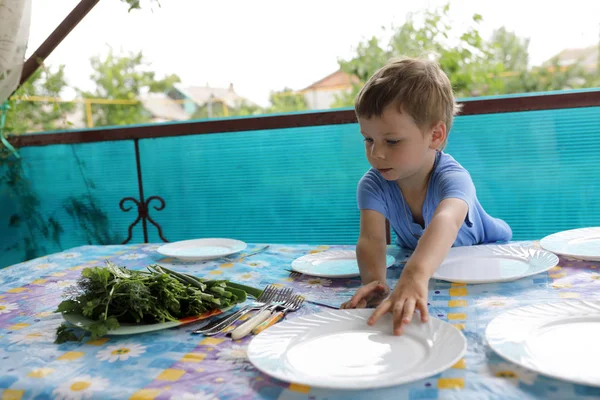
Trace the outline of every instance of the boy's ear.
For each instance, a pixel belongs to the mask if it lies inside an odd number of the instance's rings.
[[[441,121],[433,124],[431,128],[431,139],[430,148],[434,149],[438,149],[446,140],[447,136],[447,132],[445,123]]]

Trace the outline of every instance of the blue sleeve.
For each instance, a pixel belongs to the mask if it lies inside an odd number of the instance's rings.
[[[437,188],[440,201],[449,198],[455,198],[460,199],[466,202],[468,206],[468,210],[465,222],[468,227],[472,227],[473,223],[471,215],[474,211],[476,198],[476,190],[470,174],[465,170],[450,170],[439,175]]]
[[[358,183],[357,192],[357,201],[359,210],[367,209],[376,211],[387,217],[387,206],[384,199],[383,189],[380,183],[371,170],[365,174]]]

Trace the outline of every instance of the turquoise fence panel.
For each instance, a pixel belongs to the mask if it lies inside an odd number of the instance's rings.
[[[458,117],[451,133],[447,150],[470,172],[476,185],[479,197],[483,205],[491,214],[505,219],[512,226],[515,239],[538,239],[557,231],[588,226],[600,226],[600,180],[600,162],[600,107],[479,115]]]
[[[251,242],[298,243],[355,243],[358,236],[359,213],[355,201],[356,184],[368,167],[364,154],[362,139],[355,124],[201,135],[141,140],[140,151],[144,174],[144,185],[147,196],[158,195],[165,199],[166,208],[160,212],[150,211],[162,227],[169,241],[202,237],[232,237]],[[157,240],[156,232],[151,226],[150,239]]]
[[[357,123],[340,125],[146,139],[139,140],[145,197],[161,196],[167,205],[160,211],[153,208],[158,202],[150,202],[150,215],[162,228],[164,236],[171,241],[202,237],[232,237],[251,242],[292,243],[355,243],[359,230],[359,217],[355,197],[357,182],[368,168]],[[586,226],[600,226],[599,196],[600,107],[466,116],[458,116],[452,130],[447,151],[470,171],[483,205],[490,214],[504,219],[513,227],[514,239],[538,239],[556,231]],[[23,164],[0,170],[0,267],[75,246],[87,244],[116,244],[125,240],[129,225],[137,218],[137,208],[125,213],[118,206],[123,197],[139,198],[133,141],[73,144],[22,148]],[[141,223],[134,228],[131,243],[143,242]],[[160,242],[156,228],[148,222],[149,242]],[[18,168],[22,168],[22,181],[13,179]]]
[[[201,135],[142,141],[140,145],[148,194],[160,194],[168,203],[160,217],[169,240],[216,236],[236,237],[242,240],[305,243],[354,243],[358,234],[358,214],[355,201],[356,184],[368,166],[357,124],[226,134]],[[490,214],[506,220],[513,228],[515,240],[537,239],[560,230],[600,224],[600,210],[594,201],[600,194],[597,178],[600,168],[596,160],[600,145],[600,115],[600,107],[509,113],[458,117],[452,130],[447,151],[466,167],[472,175],[481,202]],[[185,148],[185,158],[170,156]]]
[[[137,216],[137,209],[125,214],[118,206],[122,197],[129,196],[138,197],[137,180],[133,142],[107,142],[71,145],[54,145],[39,147],[27,147],[20,150],[22,161],[4,168],[0,180],[0,199],[2,206],[0,210],[0,268],[25,260],[85,244],[109,244],[120,243],[126,238],[127,228]],[[132,242],[143,241],[139,225]]]

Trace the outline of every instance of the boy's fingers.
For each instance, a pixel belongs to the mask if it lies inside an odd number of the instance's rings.
[[[370,283],[359,288],[351,299],[350,302],[352,306],[351,308],[355,308],[357,306],[358,302],[364,298],[377,286],[378,282],[375,281]]]
[[[402,323],[403,311],[405,307],[405,300],[401,299],[396,302],[393,307],[393,334],[398,335],[402,334]]]
[[[376,291],[379,292],[385,292],[386,288],[382,283],[378,283],[375,288]]]
[[[367,306],[367,300],[363,298],[363,299],[360,300],[357,305],[356,308],[366,308]]]
[[[403,325],[404,324],[409,324],[412,320],[415,309],[415,305],[416,301],[415,299],[409,299],[405,302],[402,320]]]
[[[419,300],[417,303],[417,308],[419,309],[421,316],[421,321],[423,322],[427,322],[428,318],[428,309],[426,300]]]
[[[380,317],[384,314],[390,310],[390,306],[391,302],[388,300],[384,300],[374,311],[370,317],[367,324],[371,325],[375,324]]]

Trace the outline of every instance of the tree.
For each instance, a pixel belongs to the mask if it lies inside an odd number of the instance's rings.
[[[92,104],[93,122],[95,126],[120,125],[136,124],[149,122],[150,116],[139,100],[140,95],[150,92],[164,92],[175,83],[180,82],[179,76],[173,74],[161,79],[156,79],[154,72],[148,70],[141,51],[137,53],[131,53],[124,55],[115,55],[111,49],[105,59],[94,57],[90,61],[94,71],[90,79],[95,83],[96,89],[92,92],[81,92],[82,98],[105,99],[121,102],[117,104]]]
[[[453,30],[448,17],[450,7],[447,5],[442,8],[417,14],[409,14],[405,22],[399,27],[392,27],[391,39],[384,45],[378,37],[373,37],[358,44],[355,56],[347,60],[339,60],[340,67],[345,72],[357,77],[358,81],[349,92],[339,96],[333,106],[338,107],[352,106],[357,93],[371,75],[391,58],[403,56],[435,58],[450,79],[457,97],[465,97],[537,91],[559,90],[594,85],[595,79],[578,65],[561,66],[556,59],[547,65],[529,69],[529,38],[522,38],[502,27],[493,32],[490,40],[484,40],[477,29],[483,18],[478,14],[472,15],[472,26]]]
[[[398,28],[392,27],[393,33],[388,43],[382,46],[381,40],[374,37],[357,45],[357,53],[351,60],[339,60],[340,68],[347,73],[358,77],[359,81],[350,93],[340,96],[333,106],[339,107],[350,106],[359,89],[373,73],[391,58],[404,56],[413,57],[426,57],[435,58],[451,80],[456,94],[460,97],[480,95],[484,93],[501,93],[503,84],[497,77],[503,70],[503,65],[491,56],[493,50],[487,42],[483,40],[476,28],[483,18],[478,14],[472,15],[473,26],[458,32],[453,32],[448,15],[450,7],[446,4],[443,8],[414,15],[410,13],[405,22]]]
[[[246,101],[242,101],[237,107],[235,115],[238,116],[249,116],[262,114],[265,112],[263,108],[253,103]]]
[[[557,58],[553,58],[550,62],[544,65],[533,68],[520,74],[520,86],[516,92],[518,93],[527,92],[539,92],[580,88],[589,86],[589,82],[590,76],[578,62],[570,65],[562,65]]]
[[[141,9],[141,0],[120,0],[123,2],[129,5],[129,11],[131,11],[135,9]],[[160,4],[159,0],[149,0],[151,4],[152,3],[156,3],[160,8]]]
[[[529,59],[528,47],[530,42],[529,38],[520,38],[514,32],[508,31],[505,27],[501,27],[493,32],[490,42],[492,53],[491,57],[497,62],[503,65],[505,71],[502,75],[502,79],[504,83],[504,93],[514,93],[523,92],[524,85],[523,84],[525,78],[527,80]]]
[[[528,38],[520,38],[516,34],[502,27],[494,31],[490,41],[494,51],[493,56],[496,61],[502,63],[506,72],[502,74],[504,85],[503,94],[515,93],[538,92],[569,89],[590,86],[590,76],[578,62],[568,65],[561,65],[557,57],[541,66],[529,68]]]
[[[265,112],[269,113],[282,113],[306,110],[308,107],[305,99],[303,95],[295,92],[289,88],[284,88],[283,91],[277,92],[271,92],[269,99],[270,105]]]
[[[518,36],[512,31],[508,31],[505,27],[501,27],[493,32],[490,41],[494,61],[501,63],[506,71],[515,71],[519,72],[528,70],[529,60],[529,55],[528,51],[530,40],[529,38],[522,38]]]
[[[72,102],[60,102],[56,100],[68,85],[64,73],[64,64],[55,69],[46,67],[42,65],[15,93],[9,100],[9,109],[7,113],[5,130],[8,134],[15,135],[35,131],[45,131],[68,127],[70,123],[68,119],[68,113],[72,112],[75,106]]]

